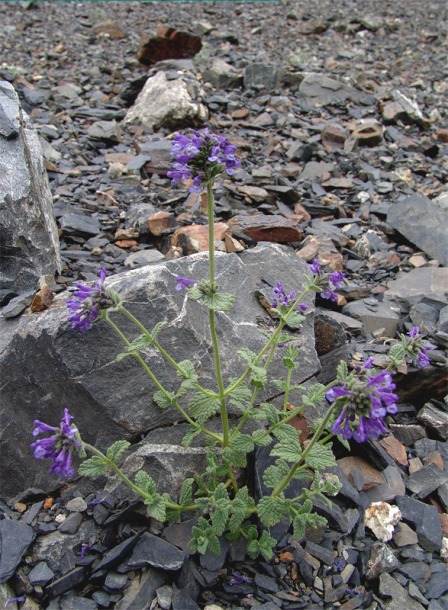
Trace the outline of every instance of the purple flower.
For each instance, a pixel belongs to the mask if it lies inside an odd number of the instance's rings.
[[[188,189],[193,192],[200,192],[204,183],[211,181],[225,171],[229,175],[233,175],[235,170],[240,164],[234,154],[236,147],[232,145],[222,136],[211,133],[208,128],[201,130],[193,130],[190,136],[179,133],[175,134],[171,153],[174,157],[173,169],[167,172],[167,176],[172,179],[172,183],[193,181]]]
[[[291,291],[288,295],[286,293],[282,283],[279,281],[273,289],[274,294],[274,298],[272,302],[271,307],[278,308],[279,306],[290,307],[293,303],[295,299],[295,291]],[[299,309],[303,312],[309,307],[306,303],[299,303],[296,308]]]
[[[33,436],[37,436],[43,433],[52,432],[51,436],[36,440],[31,446],[34,452],[34,457],[38,459],[52,459],[53,463],[49,470],[49,473],[55,473],[62,477],[72,477],[76,471],[72,466],[72,456],[73,452],[77,452],[81,449],[81,445],[78,430],[70,421],[74,418],[69,413],[68,409],[64,409],[64,415],[60,423],[59,428],[54,427],[37,420],[34,421],[34,425]]]
[[[232,577],[227,584],[232,585],[241,585],[245,583],[251,583],[252,581],[251,579],[243,575],[236,573],[232,573]]]
[[[359,367],[344,380],[340,385],[332,387],[326,392],[326,396],[330,403],[336,402],[336,407],[340,407],[339,413],[332,427],[332,432],[337,435],[341,435],[346,440],[353,438],[358,442],[364,442],[370,438],[375,439],[387,432],[383,420],[386,415],[396,413],[398,396],[394,393],[395,385],[389,372],[384,370],[376,374],[371,368],[372,363],[370,357],[364,365]]]
[[[197,284],[199,282],[196,280],[187,278],[180,276],[176,276],[176,290],[179,291],[183,289],[187,289]]]
[[[92,328],[93,323],[98,317],[102,310],[109,308],[117,304],[117,298],[104,287],[104,283],[106,275],[106,270],[102,268],[99,272],[100,279],[95,283],[93,287],[80,283],[75,283],[76,289],[73,293],[71,298],[66,301],[69,312],[68,322],[71,322],[72,328],[84,332]]]
[[[340,272],[334,272],[330,274],[324,272],[320,266],[317,258],[315,258],[311,264],[307,264],[314,275],[313,282],[313,286],[317,288],[320,293],[322,298],[334,301],[335,303],[338,299],[338,295],[334,292],[334,288],[338,288],[345,278],[344,273]]]
[[[412,361],[418,368],[422,368],[430,364],[430,360],[427,353],[434,347],[425,343],[420,331],[420,327],[414,326],[408,333],[408,337],[402,336],[405,351]]]

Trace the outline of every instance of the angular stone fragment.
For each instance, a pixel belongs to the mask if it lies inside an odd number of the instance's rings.
[[[32,527],[26,524],[9,519],[0,520],[0,584],[5,583],[13,575],[25,552],[35,537],[35,533]]]
[[[323,74],[315,73],[308,73],[303,79],[299,87],[299,94],[304,97],[309,104],[316,107],[325,105],[339,101],[349,99],[353,101],[358,101],[364,97],[364,93],[346,85],[341,82],[331,78]]]
[[[193,89],[198,89],[199,84],[190,72],[188,78],[180,73],[178,78],[174,80],[168,80],[165,72],[158,72],[147,80],[135,103],[128,111],[124,120],[125,123],[139,123],[149,129],[157,130],[163,127],[171,129],[179,129],[193,125],[206,117],[206,112],[202,105],[194,101],[196,97],[193,93]]]
[[[407,488],[420,499],[425,498],[439,487],[448,481],[448,472],[441,470],[434,464],[430,464],[412,474],[407,478],[406,483]]]
[[[208,251],[209,245],[208,225],[191,225],[189,226],[181,227],[174,232],[171,239],[172,246],[183,248],[184,255],[192,254],[200,252]],[[215,243],[222,240],[225,232],[228,228],[227,224],[217,222],[219,223],[214,223],[214,241]]]
[[[384,599],[384,605],[387,610],[398,610],[404,608],[407,610],[425,610],[425,607],[411,597],[405,588],[394,578],[387,573],[380,574],[380,585],[379,590]]]
[[[441,548],[442,544],[442,531],[436,508],[420,501],[406,496],[397,496],[396,503],[402,514],[402,518],[405,522],[409,522],[415,527],[418,537],[420,545],[427,551],[435,551]]]
[[[387,303],[377,301],[371,298],[355,301],[346,305],[343,309],[343,313],[360,320],[363,324],[363,333],[366,335],[383,329],[387,337],[395,337],[397,330],[400,317],[395,311],[393,311]]]
[[[0,259],[0,288],[11,290],[17,294],[36,288],[37,282],[40,276],[61,271],[58,234],[54,217],[52,197],[46,172],[39,138],[28,117],[21,109],[18,97],[11,84],[1,80],[0,85],[0,108],[3,118],[3,125],[10,125],[11,129],[2,128],[3,135],[0,139],[0,241],[2,245],[2,251]]]
[[[415,269],[393,281],[389,282],[388,289],[385,294],[391,299],[395,299],[404,304],[408,307],[425,299],[446,305],[447,301],[448,271],[447,267],[442,268],[427,267]]]
[[[448,217],[448,210],[439,204],[419,194],[414,194],[391,205],[387,215],[387,222],[411,242],[431,257],[439,261],[441,265],[448,266],[448,241],[447,237]]]
[[[187,32],[179,31],[169,27],[162,26],[157,29],[156,36],[147,38],[143,40],[137,54],[138,60],[143,64],[149,66],[161,61],[171,59],[176,59],[191,58],[200,51],[202,44],[200,37]]]
[[[447,410],[443,410],[433,403],[426,403],[420,411],[419,410],[418,417],[419,421],[429,429],[439,438],[444,440],[448,440],[448,414]]]
[[[271,215],[258,214],[254,215],[239,215],[233,218],[229,222],[229,231],[236,237],[243,235],[255,241],[265,241],[277,243],[286,243],[300,241],[303,234],[298,222],[279,215]]]
[[[185,552],[180,550],[173,545],[157,536],[145,532],[140,538],[135,547],[132,554],[127,563],[131,569],[137,569],[145,566],[149,566],[166,570],[176,570],[180,569],[186,556]]]

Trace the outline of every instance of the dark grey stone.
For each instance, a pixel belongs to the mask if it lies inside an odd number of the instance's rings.
[[[62,271],[59,253],[59,242],[53,210],[53,202],[38,136],[27,114],[21,109],[17,95],[12,85],[4,81],[0,81],[0,107],[3,118],[3,131],[8,134],[8,124],[5,119],[12,124],[19,135],[15,137],[0,137],[0,174],[2,178],[0,186],[0,241],[2,245],[2,255],[0,259],[1,289],[11,289],[17,294],[35,288],[40,276]]]
[[[331,78],[323,74],[317,73],[310,73],[305,75],[299,86],[299,94],[306,99],[307,103],[313,106],[321,106],[333,103],[338,101],[350,99],[353,101],[359,101],[364,97],[364,93],[346,85],[340,81]]]
[[[5,583],[14,573],[28,547],[34,539],[35,535],[33,528],[26,524],[9,519],[0,520],[0,584]]]
[[[426,466],[408,476],[406,480],[406,487],[419,498],[422,499],[426,497],[434,491],[441,485],[448,481],[448,472],[442,471],[439,467],[434,464],[430,464]]]
[[[75,534],[79,528],[82,522],[83,518],[81,513],[71,513],[65,520],[58,528],[60,532],[68,534]]]
[[[43,590],[52,598],[56,597],[78,586],[82,585],[86,578],[86,569],[83,567],[77,567],[56,580],[55,580]]]
[[[448,591],[448,568],[444,565],[440,565],[440,571],[433,573],[433,574],[427,583],[427,589],[425,595],[428,599],[439,599],[442,595]]]
[[[256,573],[254,580],[255,584],[262,589],[272,593],[275,593],[279,591],[279,585],[276,579],[266,575],[260,573]]]
[[[97,602],[91,599],[79,596],[72,592],[68,592],[67,594],[62,595],[59,599],[59,610],[97,610],[98,607]]]
[[[104,585],[105,590],[109,592],[122,591],[126,587],[128,580],[127,574],[121,574],[117,572],[113,571],[109,571],[106,577]]]
[[[439,438],[443,440],[448,440],[448,412],[445,410],[432,403],[426,403],[420,411],[419,410],[418,417],[419,421],[425,425],[429,429]]]
[[[80,212],[67,211],[60,217],[59,222],[62,229],[70,233],[78,233],[92,235],[97,235],[100,231],[100,224],[97,218],[91,216]]]
[[[137,543],[130,558],[127,563],[130,569],[135,569],[146,566],[149,566],[166,570],[177,570],[181,568],[185,558],[186,554],[170,543],[154,535],[145,532]]]
[[[166,573],[148,567],[147,571],[137,574],[132,580],[129,586],[125,591],[121,600],[116,603],[113,610],[137,610],[141,608],[145,608],[154,598],[157,589],[166,583],[167,579]]]
[[[267,89],[274,89],[278,87],[281,81],[282,71],[278,65],[259,62],[252,62],[244,69],[244,85],[246,88]]]
[[[54,577],[54,573],[48,566],[44,560],[35,566],[28,575],[28,579],[32,585],[39,585],[44,586]]]
[[[197,604],[190,596],[185,590],[173,587],[172,604],[171,606],[172,610],[201,610]]]
[[[446,228],[448,224],[448,210],[420,194],[414,194],[391,205],[387,216],[387,222],[411,242],[431,257],[437,259],[441,265],[448,266],[448,241],[446,237]]]
[[[414,525],[421,546],[428,551],[435,551],[441,548],[442,544],[442,530],[438,514],[437,509],[418,500],[405,496],[397,496],[395,501],[402,514],[402,519]]]
[[[134,547],[140,537],[138,535],[134,535],[127,539],[122,542],[110,550],[105,554],[101,560],[95,567],[95,571],[97,571],[105,569],[109,569],[114,567],[124,560]]]

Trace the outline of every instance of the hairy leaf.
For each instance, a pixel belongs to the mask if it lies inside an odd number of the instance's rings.
[[[98,456],[94,456],[86,460],[81,463],[78,469],[80,475],[94,478],[100,476],[104,474],[108,471],[109,465],[105,460]]]
[[[175,393],[169,392],[166,394],[160,390],[159,390],[154,393],[153,398],[154,402],[156,403],[158,407],[162,409],[166,409],[172,406],[175,398]]]
[[[119,440],[112,444],[107,450],[106,455],[109,460],[116,464],[119,462],[123,454],[131,444],[127,441],[123,440]]]
[[[232,308],[235,300],[235,296],[230,293],[217,292],[210,295],[202,294],[200,298],[203,304],[208,308],[212,310],[219,311],[230,311]]]
[[[277,460],[275,465],[268,466],[263,474],[263,484],[268,488],[274,489],[284,478],[288,473],[290,468],[285,461],[281,460]]]
[[[195,438],[196,438],[201,434],[201,430],[193,426],[191,426],[189,430],[184,436],[181,442],[182,446],[185,447],[189,447]]]
[[[264,430],[255,430],[252,434],[252,439],[255,445],[263,447],[268,446],[272,443],[272,438],[269,434],[265,434]]]
[[[145,498],[144,502],[147,508],[147,515],[163,523],[166,519],[166,509],[165,502],[162,496],[158,493],[154,493],[150,498]]]
[[[336,465],[336,461],[330,445],[325,446],[318,443],[316,443],[310,450],[306,457],[306,462],[309,467],[315,470],[322,471],[326,469]]]
[[[187,506],[193,503],[193,498],[192,494],[194,479],[192,478],[188,478],[183,481],[179,497],[179,503],[183,506]]]
[[[243,468],[247,465],[247,461],[246,454],[240,451],[235,450],[230,447],[225,447],[223,451],[223,456],[226,461],[232,466],[236,468]]]
[[[220,410],[220,404],[219,400],[200,393],[195,393],[192,397],[188,405],[190,414],[197,422],[201,424],[205,422]]]
[[[250,383],[253,387],[258,388],[264,388],[267,382],[267,372],[264,367],[252,365],[251,368]]]
[[[268,496],[264,496],[259,502],[257,506],[257,510],[260,520],[265,526],[270,527],[280,522],[287,513],[287,503],[284,498]]]
[[[299,438],[300,432],[292,426],[287,423],[286,424],[282,424],[276,427],[272,432],[275,437],[282,442],[287,443],[294,443],[296,446],[299,442]]]
[[[252,366],[256,359],[257,355],[253,351],[248,348],[242,348],[238,350],[237,349],[237,354],[245,361],[247,365]]]
[[[233,440],[231,444],[232,448],[238,451],[242,452],[246,454],[252,452],[254,449],[254,443],[252,439],[249,435],[238,432]]]
[[[135,484],[146,493],[150,495],[154,494],[156,491],[156,485],[153,479],[145,471],[141,470],[136,473],[134,478]]]

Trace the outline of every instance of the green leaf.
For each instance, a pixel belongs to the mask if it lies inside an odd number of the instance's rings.
[[[315,470],[322,471],[326,469],[326,468],[330,468],[336,465],[336,461],[334,455],[332,451],[331,445],[323,445],[316,443],[309,451],[306,457],[306,464],[311,468]]]
[[[216,488],[213,494],[213,496],[216,502],[217,501],[222,500],[229,501],[229,494],[227,489],[224,483],[220,483]]]
[[[235,450],[230,447],[225,447],[223,450],[223,458],[232,466],[236,468],[243,468],[247,465],[247,461],[246,454],[240,451]]]
[[[282,319],[285,319],[287,326],[292,329],[299,329],[306,318],[301,314],[297,312],[293,312],[286,320],[286,316]]]
[[[307,389],[304,395],[302,395],[302,402],[305,406],[314,408],[324,399],[325,393],[325,386],[319,383],[317,383]]]
[[[161,321],[157,323],[156,324],[150,333],[152,340],[155,340],[159,334],[164,328],[168,326],[168,322],[166,321]]]
[[[151,495],[155,494],[156,490],[156,485],[153,479],[145,471],[141,470],[136,473],[134,478],[134,482],[141,490],[147,494]]]
[[[273,404],[265,402],[260,404],[258,411],[262,415],[262,419],[265,419],[270,426],[274,425],[278,423],[279,417],[279,411]]]
[[[179,504],[183,506],[187,506],[193,503],[193,497],[192,492],[194,480],[193,478],[188,478],[183,481],[179,497]]]
[[[109,467],[108,463],[102,458],[98,456],[94,456],[88,459],[81,463],[78,469],[79,474],[83,476],[93,477],[92,478],[100,476],[104,474],[108,471]]]
[[[112,444],[107,450],[106,454],[107,458],[115,464],[119,462],[122,456],[127,449],[130,445],[129,441],[120,440]]]
[[[252,439],[255,445],[263,447],[268,446],[270,445],[272,441],[272,437],[268,434],[264,433],[267,431],[263,430],[255,430],[252,434]]]
[[[248,514],[246,505],[244,500],[235,498],[231,506],[231,514],[228,521],[228,527],[231,532],[237,532]]]
[[[297,514],[293,520],[294,538],[299,541],[305,536],[306,527],[308,520],[308,514]]]
[[[246,409],[246,404],[250,402],[252,395],[252,390],[245,385],[242,383],[234,389],[228,396],[229,404],[237,408],[240,412],[244,413]],[[233,384],[233,380],[229,380],[229,385]]]
[[[221,536],[224,532],[226,528],[228,517],[229,511],[227,505],[221,505],[216,508],[213,512],[211,520],[212,520],[212,525],[213,531],[217,536]]]
[[[154,402],[156,403],[158,407],[162,409],[166,409],[172,406],[175,399],[175,394],[172,392],[168,392],[166,393],[159,390],[154,393],[153,398]]]
[[[273,555],[273,549],[277,543],[276,539],[269,536],[267,531],[264,530],[259,540],[259,549],[264,558],[267,560],[271,559]]]
[[[197,376],[195,370],[193,362],[187,359],[180,362],[178,364],[182,372],[178,371],[178,376],[189,380],[193,379],[197,380]]]
[[[230,293],[217,292],[212,295],[202,295],[201,300],[204,305],[208,308],[215,311],[230,311],[232,308],[235,301],[235,296]]]
[[[341,360],[338,365],[337,370],[337,380],[344,383],[348,375],[348,367],[346,362],[342,360]]]
[[[163,523],[166,519],[166,508],[164,499],[159,493],[154,493],[151,498],[145,498],[144,502],[147,508],[147,515]]]
[[[295,438],[293,442],[292,439],[285,442],[281,442],[274,446],[271,451],[271,455],[279,457],[289,462],[296,462],[300,461],[302,453],[300,445],[299,440]]]
[[[189,544],[189,548],[193,551],[203,554],[208,550],[215,554],[219,555],[220,551],[220,545],[219,540],[212,527],[203,517],[199,517],[197,526],[193,526],[192,531],[193,537]]]
[[[261,366],[252,365],[251,368],[250,383],[253,387],[258,388],[264,388],[267,382],[267,372],[265,368]]]
[[[200,429],[193,426],[192,425],[190,429],[189,430],[184,436],[180,444],[184,447],[190,447],[195,438],[196,438],[201,434],[201,430]]]
[[[263,484],[268,488],[274,489],[284,478],[289,472],[290,468],[287,463],[282,460],[277,460],[275,464],[270,466],[266,468],[263,474]]]
[[[245,361],[247,365],[252,366],[255,361],[256,361],[257,355],[257,354],[248,348],[242,348],[238,350],[237,349],[237,354]]]
[[[236,450],[246,454],[252,452],[254,449],[254,444],[253,439],[249,435],[238,432],[234,438],[231,443],[231,447]]]
[[[220,410],[220,404],[219,399],[208,396],[200,393],[197,393],[192,396],[188,406],[191,417],[201,424],[205,422]]]
[[[257,506],[257,510],[260,520],[265,526],[270,527],[280,522],[287,513],[288,509],[287,501],[283,498],[278,496],[275,497],[271,496],[264,496],[259,502]]]
[[[272,432],[275,437],[280,441],[286,443],[294,443],[295,445],[299,442],[299,438],[300,432],[288,423],[284,424],[280,424],[279,426],[276,426]]]
[[[388,355],[395,365],[405,364],[405,350],[402,345],[402,344],[399,343],[394,345],[389,349]]]

